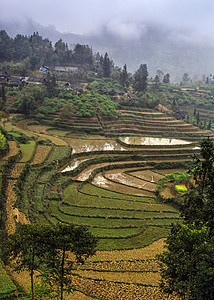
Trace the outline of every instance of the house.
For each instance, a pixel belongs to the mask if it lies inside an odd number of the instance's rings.
[[[10,76],[7,78],[7,82],[13,84],[17,85],[22,82],[23,78],[24,77],[18,77]]]
[[[127,93],[128,100],[137,100],[137,96],[133,93]]]

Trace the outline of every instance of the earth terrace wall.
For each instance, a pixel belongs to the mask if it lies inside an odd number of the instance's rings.
[[[80,164],[76,169],[62,173],[62,175],[70,175],[73,177],[81,173],[86,168],[91,165],[93,165],[101,163],[109,163],[121,161],[128,161],[135,160],[137,161],[142,160],[143,162],[143,157],[137,156],[138,155],[134,155],[130,156],[118,156],[106,157],[102,157],[91,159],[88,160],[81,163]]]
[[[43,209],[43,214],[48,206],[49,199],[48,195],[51,185],[60,175],[58,171],[62,166],[70,160],[71,152],[60,160],[54,161],[47,163],[48,159],[52,153],[49,153],[45,161],[41,164],[31,166],[31,165],[27,164],[21,173],[18,179],[16,184],[15,189],[17,196],[17,200],[16,204],[19,209],[23,212],[28,215],[31,221],[36,221],[35,211],[33,210],[34,204],[35,206],[34,200],[35,192],[38,188],[37,186],[41,177],[46,173],[51,172],[48,178],[43,182],[44,186],[43,194],[42,195],[40,201],[42,205]],[[32,186],[26,187],[25,185],[26,179],[30,172],[30,171],[34,172],[35,176],[31,185]],[[67,146],[65,148],[71,148]],[[58,147],[57,145],[53,147]]]
[[[6,260],[6,256],[4,256],[4,250],[3,246],[4,244],[3,242],[6,237],[7,234],[5,229],[6,213],[6,206],[5,208],[6,202],[6,192],[8,185],[8,179],[10,179],[11,173],[11,172],[15,164],[21,157],[21,152],[19,149],[19,152],[15,155],[10,157],[2,167],[2,183],[0,195],[0,205],[2,213],[1,212],[0,227],[0,245],[2,252],[2,257],[5,262]]]

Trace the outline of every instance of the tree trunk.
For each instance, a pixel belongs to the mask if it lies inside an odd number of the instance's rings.
[[[191,282],[192,268],[192,264],[190,267],[189,280],[188,285],[187,296],[187,300],[189,300],[191,287]]]
[[[32,269],[30,274],[31,280],[31,295],[32,293],[31,299],[34,300],[34,281],[33,277],[34,273]]]
[[[62,255],[61,270],[61,281],[60,285],[61,289],[61,295],[60,299],[63,300],[63,294],[64,280],[64,267],[65,255],[65,251],[64,249]]]

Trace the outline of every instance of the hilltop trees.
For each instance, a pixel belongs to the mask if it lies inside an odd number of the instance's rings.
[[[9,60],[11,60],[13,57],[13,39],[9,37],[5,30],[1,30],[0,33],[0,61]]]
[[[48,38],[44,38],[36,32],[29,36],[19,34],[18,33],[14,39],[9,37],[5,30],[0,30],[0,61],[9,62],[13,61],[25,63],[26,65],[27,61],[30,69],[33,70],[38,68],[43,65],[51,66],[64,65],[76,65],[81,66],[87,69],[94,68],[96,69],[95,60],[93,53],[91,48],[87,45],[76,44],[74,50],[69,49],[68,45],[61,39],[58,40],[53,47],[51,43]],[[108,68],[110,65],[110,70],[105,69],[105,77],[109,77],[112,66],[112,62],[108,60],[108,56],[105,55],[104,60],[104,68]]]
[[[101,56],[101,60],[100,60],[103,72],[103,77],[108,77],[106,78],[110,77],[111,72],[112,64],[109,58],[107,53],[106,52],[103,59]]]
[[[190,82],[191,82],[191,80],[188,73],[184,73],[182,79],[181,84],[186,84]]]
[[[75,64],[80,65],[92,65],[93,63],[93,53],[91,48],[87,45],[83,45],[77,44],[74,49],[74,50],[72,58],[72,62]]]
[[[119,80],[122,86],[129,86],[129,84],[128,75],[126,63],[123,68],[121,74],[120,72],[120,76]]]
[[[133,85],[135,90],[139,92],[144,92],[146,90],[147,86],[147,79],[148,75],[147,66],[146,64],[141,64],[139,68],[135,73],[134,76],[134,83]]]
[[[170,83],[170,74],[168,73],[164,75],[163,79],[163,83]]]

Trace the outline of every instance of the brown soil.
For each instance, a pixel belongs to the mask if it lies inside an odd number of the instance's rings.
[[[170,182],[166,184],[168,185],[164,188],[163,189],[161,192],[161,197],[162,195],[163,199],[167,199],[170,198],[175,197],[175,194],[173,192],[173,187],[174,183],[170,183]]]
[[[6,160],[11,156],[16,156],[14,155],[18,154],[19,150],[15,141],[8,141],[9,147],[9,152],[6,156],[2,158],[2,160]]]
[[[43,162],[46,158],[52,147],[50,146],[42,145],[38,145],[36,149],[36,151],[34,155],[33,161],[31,163],[32,165],[37,164],[39,164]]]
[[[26,125],[28,121],[29,123],[29,120],[21,120],[16,123],[17,127],[18,127],[24,130],[27,130]]]

